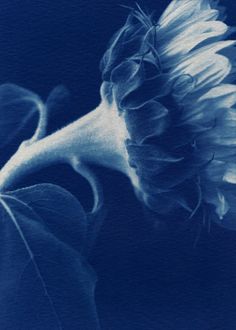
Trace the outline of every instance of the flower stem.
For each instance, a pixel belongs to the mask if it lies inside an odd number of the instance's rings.
[[[38,140],[28,142],[24,141],[17,151],[2,168],[0,172],[0,191],[6,191],[17,184],[24,177],[41,169],[57,163],[68,163],[74,166],[75,158],[82,164],[94,163],[116,169],[126,172],[128,165],[124,141],[127,136],[125,125],[117,113],[116,109],[114,109],[103,101],[97,108],[74,122],[50,135]]]

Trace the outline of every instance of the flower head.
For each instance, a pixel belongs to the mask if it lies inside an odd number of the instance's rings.
[[[138,198],[148,207],[156,212],[165,216],[178,209],[184,210],[190,218],[197,214],[207,217],[228,228],[236,229],[236,85],[232,84],[235,79],[235,41],[228,39],[233,30],[223,22],[224,12],[214,0],[173,0],[160,18],[156,20],[153,14],[146,14],[139,6],[131,11],[124,25],[114,36],[101,62],[103,82],[101,88],[102,101],[98,107],[81,118],[48,136],[41,138],[45,133],[45,111],[42,112],[39,128],[33,138],[27,144],[23,144],[16,153],[0,171],[0,190],[5,191],[21,177],[34,170],[58,162],[68,162],[91,183],[94,194],[94,210],[98,210],[102,202],[102,193],[96,179],[88,166],[93,163],[109,167],[122,172],[130,178]]]
[[[217,222],[228,228],[236,228],[236,110],[233,106],[236,102],[236,86],[231,83],[234,79],[235,54],[235,40],[227,40],[232,30],[223,21],[223,11],[214,0],[173,0],[158,21],[155,21],[154,16],[146,14],[140,7],[132,10],[123,27],[115,34],[101,62],[103,76],[102,97],[117,112],[124,122],[127,130],[125,144],[130,170],[127,172],[133,183],[138,197],[151,209],[164,215],[177,208],[184,208],[191,217],[198,212],[206,213]]]

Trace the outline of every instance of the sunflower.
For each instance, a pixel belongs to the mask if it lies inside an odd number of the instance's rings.
[[[122,172],[129,177],[138,198],[150,209],[163,216],[180,209],[190,218],[200,214],[227,228],[236,229],[236,110],[234,106],[236,102],[235,69],[235,41],[229,39],[234,30],[224,22],[224,9],[218,6],[218,1],[210,0],[173,0],[159,19],[143,11],[139,5],[131,9],[125,24],[113,37],[101,61],[101,67],[103,82],[101,86],[101,103],[97,108],[78,120],[56,132],[37,141],[21,150],[5,165],[0,174],[0,189],[4,190],[23,173],[32,171],[32,167],[42,167],[54,162],[68,162],[79,172],[89,180],[94,190],[96,205],[99,205],[100,191],[93,173],[87,166],[91,163],[102,165]]]
[[[236,100],[236,86],[232,84],[235,77],[235,41],[228,39],[233,30],[223,22],[224,12],[215,1],[205,0],[173,0],[158,21],[153,14],[146,14],[138,5],[132,10],[124,25],[114,36],[101,62],[103,76],[102,97],[119,115],[127,130],[125,144],[130,168],[127,172],[133,183],[137,196],[150,208],[159,214],[167,214],[177,208],[183,208],[191,217],[200,212],[204,217],[208,215],[217,222],[229,228],[236,228],[236,201],[235,197],[236,169],[236,111],[234,107]]]

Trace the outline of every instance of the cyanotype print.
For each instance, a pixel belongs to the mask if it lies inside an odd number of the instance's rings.
[[[1,156],[0,185],[1,240],[0,251],[0,329],[7,330],[153,330],[236,330],[236,258],[236,117],[235,52],[234,2],[229,0],[152,0],[133,2],[79,1],[12,1],[2,0],[0,17],[2,34],[0,38],[2,79],[0,87],[0,140]]]

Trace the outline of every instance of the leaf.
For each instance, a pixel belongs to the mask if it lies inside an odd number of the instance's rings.
[[[41,99],[39,96],[31,91],[13,84],[8,83],[0,85],[0,148],[2,148],[11,142],[26,126],[33,119],[35,114],[39,115],[38,125],[31,140],[34,141],[45,136],[49,115],[53,117],[58,109],[64,105],[69,96],[69,91],[62,85],[56,86],[49,95],[45,103]]]
[[[94,330],[99,329],[99,324],[97,316],[94,295],[96,276],[83,255],[83,250],[86,245],[87,226],[86,215],[77,199],[63,188],[49,184],[40,184],[1,195],[0,201],[1,227],[0,266],[0,329],[4,329],[24,330],[22,329],[47,330],[69,329]]]
[[[46,101],[47,112],[52,116],[58,112],[58,109],[68,103],[69,97],[70,97],[70,93],[68,89],[64,86],[63,85],[59,85],[55,87],[54,87],[50,93]]]
[[[44,111],[44,107],[43,103],[39,97],[34,93],[28,90],[13,84],[0,84],[0,148],[4,147],[7,144],[13,140],[17,135],[24,127],[29,120],[32,119],[33,115],[38,112]]]

